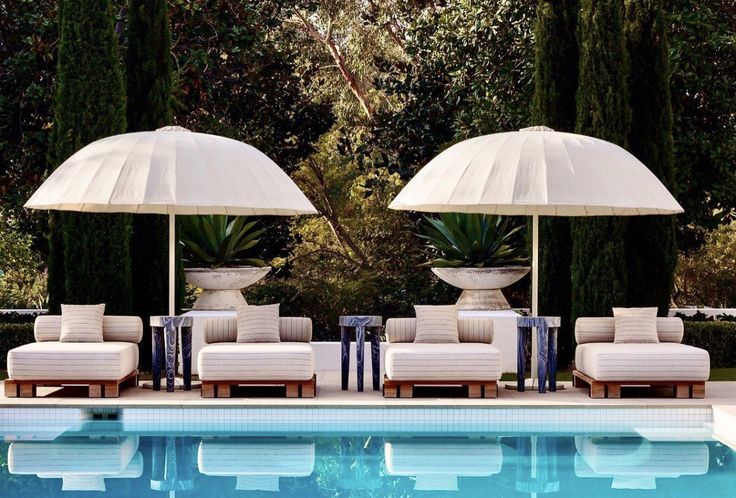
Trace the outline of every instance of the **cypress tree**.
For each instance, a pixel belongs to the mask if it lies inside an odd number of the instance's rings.
[[[153,130],[172,123],[172,71],[170,57],[171,39],[166,0],[129,0],[127,11],[127,50],[126,55],[128,132]],[[143,319],[145,335],[141,345],[141,368],[147,369],[150,358],[148,352],[150,348],[148,316],[168,314],[168,220],[166,216],[143,214],[133,217],[133,233],[131,245],[134,313]],[[180,277],[177,282],[184,283]]]
[[[119,63],[117,43],[113,23],[115,17],[110,1],[88,0],[60,0],[60,33],[51,153],[52,166],[57,166],[80,148],[97,139],[124,132],[126,127],[124,81]],[[106,303],[106,314],[131,313],[132,295],[129,248],[131,229],[129,215],[92,214],[66,212],[54,217],[51,236],[51,248],[55,253],[51,260],[53,267],[50,272],[50,300],[56,308],[60,302],[74,303]]]
[[[579,76],[576,102],[577,108],[576,132],[600,138],[625,147],[630,128],[630,115],[627,86],[627,60],[625,47],[623,7],[623,0],[582,0],[578,27],[579,33]],[[611,217],[576,218],[571,221],[573,247],[572,256],[572,317],[610,315],[612,306],[626,305],[627,298],[627,272],[625,252],[626,219]]]
[[[631,69],[629,79],[632,120],[629,136],[629,150],[648,167],[670,191],[674,186],[674,168],[672,126],[672,113],[669,82],[669,51],[663,0],[627,0],[625,4],[625,33]],[[673,286],[677,257],[674,216],[641,216],[630,218],[627,241],[628,285],[629,304],[635,306],[657,306],[663,316],[668,312]]]
[[[559,131],[574,131],[576,115],[575,99],[577,88],[578,66],[578,49],[576,33],[578,0],[539,0],[537,7],[537,18],[535,28],[535,47],[534,92],[532,110],[532,124],[548,126]],[[570,268],[572,256],[572,245],[569,219],[564,217],[540,217],[539,306],[540,314],[559,316],[563,319],[559,335],[559,362],[564,365],[571,360],[572,344],[572,330],[570,322],[571,304],[571,279]]]

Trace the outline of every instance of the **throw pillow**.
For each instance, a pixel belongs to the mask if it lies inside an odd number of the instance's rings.
[[[61,304],[61,323],[60,342],[103,342],[103,324],[105,304],[91,305],[71,305]]]
[[[659,343],[657,331],[657,307],[648,307],[646,308],[613,308],[614,322],[614,343]]]
[[[423,305],[415,305],[416,319],[416,328],[415,343],[459,343],[458,322],[458,313],[456,305],[443,305],[439,306]]]
[[[237,310],[237,342],[242,343],[253,343],[280,342],[279,323],[279,304],[263,305],[264,306],[244,305],[240,306]]]

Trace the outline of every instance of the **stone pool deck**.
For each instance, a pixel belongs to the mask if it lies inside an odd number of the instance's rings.
[[[340,371],[322,371],[317,374],[318,383],[317,396],[311,399],[305,399],[276,397],[266,392],[266,397],[255,397],[246,390],[237,397],[217,399],[200,398],[200,390],[167,392],[138,388],[123,389],[119,398],[86,398],[85,389],[67,388],[63,389],[45,388],[39,389],[40,397],[32,398],[5,398],[4,389],[0,389],[0,408],[17,407],[130,407],[163,408],[211,407],[216,408],[245,406],[256,407],[340,407],[351,408],[368,407],[372,408],[383,407],[487,407],[525,408],[542,407],[650,407],[663,408],[708,407],[717,408],[730,415],[736,424],[736,382],[707,382],[705,399],[674,399],[646,389],[624,388],[620,399],[589,399],[587,389],[572,388],[570,383],[562,382],[566,389],[540,394],[535,389],[520,393],[503,387],[507,382],[499,382],[499,397],[494,399],[483,399],[459,397],[459,392],[449,388],[443,391],[417,390],[418,397],[409,399],[399,398],[383,398],[381,391],[373,391],[368,378],[365,392],[357,392],[353,375],[348,392],[340,389]]]

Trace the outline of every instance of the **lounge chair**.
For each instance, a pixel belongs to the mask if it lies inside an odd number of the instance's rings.
[[[105,479],[118,478],[138,479],[143,475],[143,457],[138,451],[139,441],[137,435],[127,437],[63,437],[53,442],[15,442],[10,445],[8,451],[8,469],[11,474],[22,475],[36,475],[40,478],[49,478],[62,479],[62,491],[105,491]]]
[[[138,382],[138,372],[139,350],[137,345],[142,337],[142,322],[139,317],[123,316],[103,316],[103,342],[59,342],[61,330],[61,316],[57,315],[37,316],[34,327],[35,342],[12,349],[8,353],[8,378],[4,383],[6,397],[36,397],[37,387],[79,385],[89,386],[88,397],[118,397],[120,386],[136,386]]]
[[[310,343],[312,335],[312,323],[309,318],[293,317],[280,317],[279,322],[280,342],[262,343],[237,343],[237,319],[233,317],[207,319],[204,328],[204,338],[206,345],[198,353],[197,364],[199,377],[202,383],[201,395],[206,398],[221,397],[230,397],[231,386],[244,385],[284,385],[286,389],[286,397],[314,397],[316,389],[315,362],[313,349]]]
[[[501,445],[494,439],[436,438],[398,438],[384,444],[384,455],[387,474],[394,476],[410,476],[415,477],[414,489],[418,491],[458,491],[458,476],[476,477],[487,477],[500,473],[502,469],[503,457]]]
[[[493,323],[491,319],[477,318],[459,318],[458,324],[459,343],[413,343],[416,333],[416,318],[395,318],[386,321],[386,333],[388,341],[385,356],[384,397],[412,397],[414,385],[467,385],[469,397],[497,397],[497,382],[502,377],[501,352],[491,344],[493,339]]]
[[[198,451],[198,469],[201,474],[208,476],[236,476],[236,490],[245,491],[280,491],[280,477],[306,477],[312,474],[315,462],[315,447],[313,442],[307,439],[287,438],[233,438],[202,439]]]
[[[587,318],[581,317],[576,320],[575,335],[578,346],[575,353],[575,369],[573,373],[573,382],[576,387],[588,387],[591,398],[620,398],[621,386],[671,386],[677,398],[703,398],[705,394],[705,384],[710,372],[710,359],[707,351],[680,343],[683,337],[684,327],[681,318],[657,318],[657,333],[660,343],[614,343],[614,318],[608,317]]]
[[[638,437],[580,437],[575,437],[575,445],[577,452],[574,458],[575,476],[582,478],[598,478],[611,479],[611,489],[640,489],[647,490],[656,489],[656,478],[676,478],[682,476],[704,475],[708,473],[710,456],[708,445],[704,442],[697,441],[687,442],[657,442]]]

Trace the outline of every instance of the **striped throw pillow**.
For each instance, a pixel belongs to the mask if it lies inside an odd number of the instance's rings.
[[[105,308],[105,303],[96,305],[61,305],[61,319],[60,342],[103,342],[103,320]]]
[[[415,305],[416,318],[416,331],[414,343],[459,343],[458,320],[458,314],[457,307],[453,305],[429,306],[431,305]]]
[[[242,343],[261,343],[280,342],[279,323],[279,304],[263,305],[264,306],[244,305],[237,308],[237,342]]]
[[[613,308],[614,320],[614,343],[658,343],[659,341],[657,330],[657,307],[648,307],[646,308]]]

